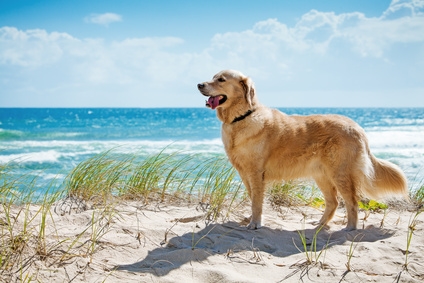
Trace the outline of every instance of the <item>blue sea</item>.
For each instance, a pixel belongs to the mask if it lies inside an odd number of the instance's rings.
[[[59,184],[76,165],[94,155],[109,150],[138,154],[142,158],[158,152],[166,148],[167,151],[180,151],[185,154],[200,153],[206,156],[225,155],[220,137],[220,124],[215,112],[206,108],[160,108],[154,109],[124,108],[0,108],[0,164],[12,165],[14,174],[32,174],[43,180],[43,185],[51,179]],[[424,108],[279,108],[287,114],[305,115],[316,114],[339,114],[347,116],[359,123],[367,131],[371,150],[377,157],[388,160],[400,166],[405,172],[409,180],[411,189],[423,183],[424,177]]]

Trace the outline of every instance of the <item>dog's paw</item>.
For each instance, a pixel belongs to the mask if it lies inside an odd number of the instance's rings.
[[[262,227],[260,222],[250,222],[247,226],[248,229],[253,230],[260,229]]]

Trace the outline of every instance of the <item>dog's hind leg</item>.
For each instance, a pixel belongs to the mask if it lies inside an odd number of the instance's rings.
[[[325,201],[325,210],[323,215],[320,220],[317,224],[319,225],[324,226],[332,219],[335,213],[338,206],[337,193],[337,191],[335,187],[330,180],[329,180],[325,177],[319,177],[321,178],[316,178],[315,180],[318,186],[323,194]]]
[[[358,198],[354,181],[350,177],[340,178],[335,181],[338,190],[343,198],[345,202],[346,209],[348,222],[346,228],[342,229],[345,231],[349,231],[356,230],[357,226],[358,218]]]

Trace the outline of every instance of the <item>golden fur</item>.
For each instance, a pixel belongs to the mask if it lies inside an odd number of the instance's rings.
[[[207,106],[217,109],[217,115],[222,124],[222,140],[229,159],[238,172],[249,194],[252,204],[252,217],[248,228],[255,229],[261,227],[261,217],[265,190],[267,183],[284,180],[289,180],[302,177],[313,177],[323,194],[326,202],[325,211],[319,222],[320,225],[326,225],[332,218],[338,205],[337,191],[345,201],[348,221],[345,230],[356,230],[358,215],[358,197],[363,194],[374,198],[387,194],[398,194],[407,195],[407,184],[405,176],[397,166],[387,161],[376,158],[371,154],[364,130],[352,120],[344,116],[334,115],[289,116],[277,110],[268,108],[260,104],[257,99],[254,86],[251,79],[237,71],[225,70],[215,75],[211,81],[198,84],[198,89],[203,95],[208,97]]]

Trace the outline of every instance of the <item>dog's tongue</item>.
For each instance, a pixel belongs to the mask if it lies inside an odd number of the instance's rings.
[[[219,96],[215,96],[217,97],[209,97],[208,102],[211,108],[214,109],[219,105]]]

